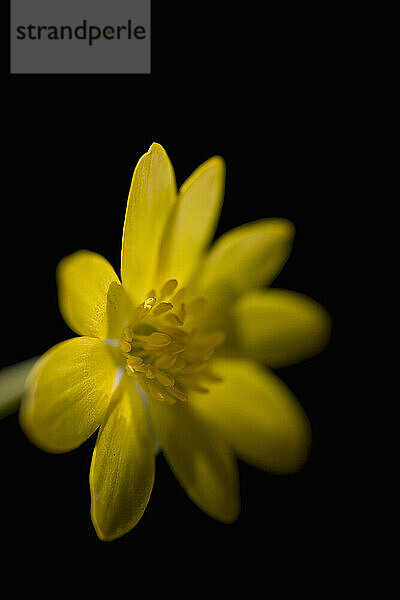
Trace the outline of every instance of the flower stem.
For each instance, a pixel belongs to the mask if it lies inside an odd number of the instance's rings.
[[[18,409],[24,390],[26,380],[32,368],[39,358],[38,356],[6,367],[0,370],[0,420]]]

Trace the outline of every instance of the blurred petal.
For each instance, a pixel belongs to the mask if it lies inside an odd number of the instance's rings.
[[[96,337],[102,339],[119,337],[128,309],[128,301],[126,295],[114,270],[108,261],[99,254],[85,250],[81,250],[61,259],[57,269],[57,278],[60,310],[67,324],[78,334]]]
[[[209,394],[194,394],[190,399],[196,412],[212,421],[220,430],[240,458],[257,467],[278,473],[294,472],[300,468],[308,456],[311,436],[308,421],[302,409],[293,395],[280,379],[271,372],[250,361],[218,359],[213,363],[215,372],[223,378],[222,382],[214,384]]]
[[[165,150],[158,144],[152,144],[150,150],[141,157],[135,169],[129,194],[124,226],[122,249],[121,276],[123,285],[127,290],[135,302],[139,303],[146,299],[146,294],[151,290],[157,270],[160,244],[165,225],[177,195],[174,171]]]
[[[91,503],[91,512],[93,524],[100,539],[110,541],[122,536],[133,528],[141,518],[149,500],[154,481],[155,463],[152,439],[143,406],[137,392],[133,381],[123,378],[120,386],[115,391],[99,433],[93,455],[90,473]]]
[[[192,294],[206,297],[212,307],[217,307],[225,313],[227,304],[231,304],[236,297],[249,288],[270,283],[282,268],[289,255],[294,234],[294,228],[291,222],[284,219],[264,219],[238,227],[221,236],[211,249],[194,281]]]
[[[235,348],[235,351],[245,357],[257,359],[273,367],[285,366],[308,358],[318,353],[328,342],[330,331],[330,319],[326,310],[319,304],[310,298],[301,294],[285,290],[275,289],[250,291],[239,298],[232,312],[232,332],[227,341]]]
[[[228,523],[234,521],[239,511],[239,494],[237,466],[230,449],[222,437],[206,419],[195,413],[189,403],[178,402],[172,406],[150,398],[150,414],[154,429],[161,448],[173,472],[190,498],[205,512],[217,520]]]
[[[36,357],[5,367],[0,370],[0,419],[17,410],[23,394],[27,378],[39,357]]]
[[[219,217],[223,199],[225,175],[225,164],[221,157],[215,156],[204,163],[191,175],[181,187],[178,199],[166,228],[160,252],[160,267],[159,280],[161,284],[165,281],[173,278],[178,280],[180,285],[184,285],[195,269],[206,247],[214,235]]]
[[[113,354],[114,350],[96,338],[81,337],[64,341],[52,348],[39,359],[28,379],[27,390],[21,406],[20,417],[21,426],[33,443],[48,452],[66,452],[77,447],[93,434],[101,423],[112,392],[117,366]]]

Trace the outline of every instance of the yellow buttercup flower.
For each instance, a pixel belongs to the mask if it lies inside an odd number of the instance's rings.
[[[293,224],[283,219],[266,219],[244,225],[221,236],[209,249],[216,228],[224,194],[225,167],[222,159],[215,156],[200,166],[177,191],[174,172],[167,154],[159,144],[153,144],[135,168],[128,200],[122,242],[121,282],[109,263],[97,253],[81,250],[61,260],[57,272],[60,309],[68,325],[80,336],[60,343],[43,355],[31,372],[20,412],[20,422],[28,437],[43,450],[56,453],[73,450],[99,429],[90,471],[91,517],[99,538],[110,541],[130,531],[140,519],[149,500],[154,480],[156,454],[160,449],[189,497],[209,515],[225,523],[234,521],[239,511],[239,492],[236,456],[256,466],[277,473],[290,473],[300,468],[308,456],[310,441],[310,424],[290,391],[267,367],[279,367],[308,357],[319,351],[328,340],[330,321],[326,311],[313,300],[294,292],[266,288],[281,269],[289,255],[294,232]]]

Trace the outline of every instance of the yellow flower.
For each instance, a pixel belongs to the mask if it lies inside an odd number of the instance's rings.
[[[319,351],[328,339],[330,322],[326,311],[317,303],[297,293],[266,287],[283,267],[290,250],[295,228],[285,219],[266,219],[244,225],[221,236],[209,250],[219,217],[224,191],[225,167],[221,157],[213,157],[199,167],[177,191],[173,169],[165,150],[155,143],[136,165],[129,195],[122,242],[121,282],[109,263],[95,252],[79,251],[61,260],[57,272],[60,309],[68,325],[81,336],[62,342],[46,352],[33,369],[21,407],[20,422],[28,437],[43,450],[56,453],[73,450],[99,429],[90,471],[91,515],[96,532],[102,540],[112,540],[130,531],[142,516],[151,494],[155,471],[155,456],[160,448],[188,496],[210,516],[229,524],[239,513],[239,494],[236,456],[256,466],[277,473],[290,473],[301,467],[307,457],[310,443],[310,427],[303,411],[287,387],[265,366],[279,367],[308,357]]]

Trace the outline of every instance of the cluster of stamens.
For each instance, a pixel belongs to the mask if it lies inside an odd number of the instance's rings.
[[[120,346],[123,355],[126,361],[125,366],[127,374],[134,377],[143,391],[162,401],[173,403],[187,400],[189,390],[207,394],[208,388],[203,384],[220,379],[210,370],[209,362],[215,351],[215,347],[223,342],[224,334],[221,330],[208,333],[199,333],[194,326],[205,309],[206,301],[202,298],[197,298],[186,305],[184,301],[185,292],[183,288],[177,291],[178,281],[170,279],[161,287],[159,296],[154,289],[150,291],[145,301],[136,308],[130,325],[124,329]]]

